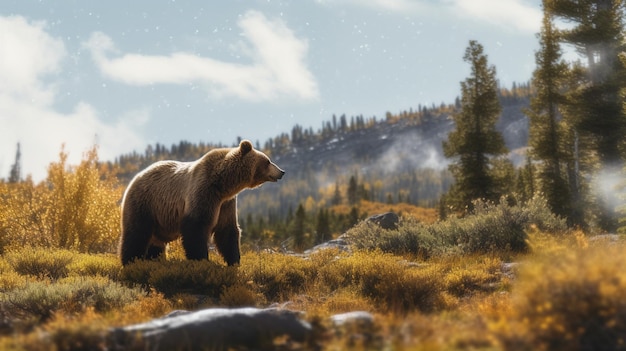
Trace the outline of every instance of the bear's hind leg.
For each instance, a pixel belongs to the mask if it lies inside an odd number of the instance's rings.
[[[144,258],[148,249],[151,233],[151,229],[130,228],[125,226],[123,230],[120,242],[119,251],[122,263],[124,266],[135,260]]]
[[[122,209],[122,234],[120,240],[119,249],[122,265],[126,265],[137,259],[144,259],[147,255],[151,242],[151,238],[156,225],[150,214],[139,211],[130,206]]]
[[[145,259],[146,259],[150,260],[159,258],[162,255],[164,255],[166,247],[166,243],[160,241],[153,238],[152,238],[146,250],[144,255]]]
[[[218,222],[214,231],[214,242],[217,249],[224,259],[227,265],[231,266],[240,263],[240,229],[237,220],[237,215],[236,198],[225,202],[221,207]]]

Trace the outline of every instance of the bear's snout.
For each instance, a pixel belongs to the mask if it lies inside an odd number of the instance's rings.
[[[284,171],[277,166],[273,164],[272,163],[273,168],[272,172],[270,176],[270,180],[274,182],[276,182],[280,179],[282,179],[282,178],[285,173],[285,171]]]

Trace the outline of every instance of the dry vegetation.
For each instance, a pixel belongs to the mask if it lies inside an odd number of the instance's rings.
[[[123,270],[114,253],[118,221],[117,200],[121,191],[111,176],[98,170],[94,152],[72,170],[63,161],[50,168],[50,177],[39,186],[29,182],[14,184],[0,183],[0,232],[2,255],[0,259],[0,350],[75,350],[107,348],[104,336],[109,327],[145,321],[176,309],[197,309],[216,306],[267,306],[277,303],[285,308],[304,311],[315,328],[315,340],[300,347],[325,350],[346,349],[445,350],[466,349],[503,350],[585,350],[626,348],[626,300],[622,299],[626,284],[626,247],[622,241],[589,240],[583,233],[565,231],[562,222],[548,214],[540,198],[522,206],[479,204],[474,215],[433,223],[405,220],[397,231],[387,231],[363,222],[348,232],[348,238],[358,249],[351,254],[328,248],[305,257],[264,250],[245,250],[240,267],[226,267],[214,252],[206,262],[183,261],[179,244],[170,248],[168,260],[136,262]],[[362,335],[330,328],[329,315],[363,309],[376,315],[375,326]]]

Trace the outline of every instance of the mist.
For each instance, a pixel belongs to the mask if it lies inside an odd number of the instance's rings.
[[[626,185],[624,170],[624,165],[621,165],[605,167],[598,172],[592,183],[592,189],[596,197],[600,200],[599,202],[608,213],[619,212],[620,207],[624,205],[625,201],[623,192]]]
[[[424,169],[442,170],[447,168],[450,162],[443,154],[442,147],[442,141],[435,136],[435,140],[429,139],[425,139],[421,133],[413,133],[403,135],[393,141],[393,142],[373,164],[382,174],[392,174],[405,171]]]

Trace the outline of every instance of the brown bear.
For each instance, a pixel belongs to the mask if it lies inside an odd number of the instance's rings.
[[[268,181],[275,182],[282,178],[285,172],[272,162],[267,155],[254,149],[249,140],[243,140],[238,147],[211,150],[198,160],[192,162],[160,161],[153,164],[135,176],[127,187],[122,200],[121,225],[122,230],[119,247],[122,264],[126,265],[136,259],[153,259],[164,253],[167,244],[181,237],[187,259],[208,259],[208,242],[212,234],[215,246],[228,265],[234,265],[240,263],[240,229],[238,224],[236,198],[237,194],[247,188],[255,188]]]

